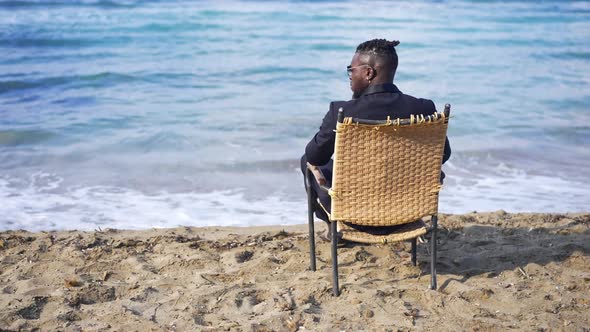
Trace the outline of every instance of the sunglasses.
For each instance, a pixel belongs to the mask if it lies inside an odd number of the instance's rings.
[[[352,67],[350,66],[351,65],[347,66],[347,74],[349,78],[351,78],[353,70],[357,68],[368,66],[372,68],[370,65],[366,64],[361,64],[363,65],[360,65]]]

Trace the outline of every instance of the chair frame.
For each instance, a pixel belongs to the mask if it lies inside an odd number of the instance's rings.
[[[314,211],[321,209],[317,201],[317,194],[311,185],[311,181],[316,181],[309,166],[305,173],[305,181],[307,194],[308,212],[309,235],[310,257],[310,267],[311,271],[316,271],[315,237],[314,222]],[[437,253],[438,213],[431,214],[431,225],[426,232],[431,234],[431,265],[430,263],[431,276],[430,289],[437,290],[437,277],[436,273]],[[337,231],[337,220],[330,220],[331,242],[332,269],[333,289],[333,296],[340,296],[338,274],[338,266],[337,247],[339,239]],[[409,240],[411,243],[411,264],[416,267],[417,259],[417,237]],[[354,119],[353,122],[370,125],[382,125],[389,121]],[[398,124],[402,126],[410,125],[414,122],[410,119],[399,119]],[[450,115],[450,104],[446,104],[444,110],[444,116],[448,119]],[[344,118],[343,111],[341,107],[338,114],[338,122],[343,124]],[[320,185],[321,190],[329,192],[330,188]],[[434,116],[429,116],[425,119],[429,120]]]

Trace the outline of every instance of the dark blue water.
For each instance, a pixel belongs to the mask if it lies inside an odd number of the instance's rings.
[[[351,98],[345,70],[358,43],[373,38],[398,39],[400,63],[395,82],[403,92],[432,99],[440,110],[447,101],[453,105],[449,134],[454,154],[445,167],[448,177],[441,195],[441,211],[454,213],[494,210],[552,212],[588,211],[590,167],[590,1],[499,2],[493,1],[397,2],[259,1],[0,1],[0,229],[127,228],[166,227],[180,225],[245,225],[304,223],[306,205],[297,161],[317,128],[331,101]]]

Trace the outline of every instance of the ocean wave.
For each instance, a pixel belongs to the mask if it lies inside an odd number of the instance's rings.
[[[0,41],[0,45],[3,45],[4,48],[8,47],[19,48],[82,48],[100,45],[107,45],[110,47],[125,45],[131,42],[134,38],[127,36],[119,36],[113,37],[103,36],[95,38],[74,38],[52,37],[33,37],[14,35],[8,35],[4,34]]]
[[[138,150],[144,152],[167,150],[174,149],[173,151],[194,150],[198,144],[198,142],[192,141],[186,136],[179,133],[168,131],[159,131],[152,134],[133,137],[126,137],[116,143],[112,148],[116,149],[119,148],[127,150]]]
[[[563,52],[554,52],[547,54],[548,56],[553,57],[558,59],[571,60],[590,60],[590,51],[565,51]]]
[[[333,75],[333,71],[319,68],[290,66],[261,66],[257,67],[246,68],[237,72],[233,71],[224,72],[218,74],[225,76],[232,77],[237,76],[250,81],[248,82],[254,84],[260,84],[255,77],[263,75],[265,76],[278,76],[279,81],[282,80],[287,80],[296,77],[305,77],[309,76],[314,77],[318,75],[323,76],[328,76]],[[269,82],[268,77],[264,80],[265,84]]]
[[[9,57],[5,57],[4,59],[0,59],[0,64],[5,65],[34,64],[62,63],[65,61],[72,62],[74,61],[85,62],[93,60],[98,60],[106,58],[113,58],[118,56],[121,54],[114,52],[90,52],[82,54],[79,51],[74,53],[68,53],[62,52],[58,54],[46,55],[32,55],[28,54],[24,55]],[[17,76],[26,77],[27,74],[22,73],[8,74],[0,75],[0,78],[9,78]],[[39,72],[34,74],[40,74]]]
[[[355,46],[350,45],[348,44],[332,43],[322,42],[322,43],[310,45],[309,47],[311,50],[318,51],[351,51],[355,49]]]
[[[472,171],[460,177],[454,176],[453,171],[448,172],[440,197],[439,207],[442,212],[465,213],[473,211],[494,211],[500,209],[512,212],[543,212],[547,213],[582,212],[588,210],[583,198],[590,196],[590,190],[581,182],[556,176],[550,176],[530,174],[520,169],[504,164],[500,164],[494,168],[493,173],[478,174]]]
[[[50,77],[33,80],[4,81],[0,81],[0,94],[31,89],[40,88],[48,89],[61,86],[82,87],[94,87],[131,82],[139,79],[131,75],[108,72],[104,72],[102,73],[82,75]]]
[[[274,190],[266,195],[250,199],[241,188],[200,192],[193,191],[175,192],[160,190],[151,194],[129,187],[104,185],[96,186],[66,186],[63,178],[53,173],[36,172],[28,178],[18,179],[0,177],[0,196],[3,202],[2,213],[0,217],[0,230],[15,229],[25,229],[35,231],[73,229],[90,230],[98,228],[143,229],[155,227],[202,226],[248,226],[304,223],[306,207],[303,184],[292,188],[299,191],[297,198],[285,199],[284,192]],[[442,213],[464,213],[474,211],[494,211],[500,209],[511,212],[582,212],[586,207],[584,200],[590,193],[582,184],[555,177],[533,175],[501,165],[497,168],[498,176],[475,174],[471,177],[449,177],[442,189],[439,208]],[[209,176],[219,176],[215,172]]]
[[[169,33],[192,32],[198,31],[213,30],[222,30],[227,27],[221,24],[210,23],[188,22],[172,22],[170,23],[151,23],[140,25],[135,27],[131,27],[117,28],[110,31],[115,32],[129,32],[152,33],[156,32]]]
[[[44,130],[0,130],[0,146],[17,146],[35,144],[46,141],[55,137],[56,137],[56,134],[52,132]]]
[[[0,10],[5,9],[9,10],[22,8],[25,9],[33,8],[74,7],[95,7],[108,9],[109,8],[133,8],[147,1],[132,1],[126,0],[122,1],[110,0],[99,0],[91,1],[93,0],[52,1],[38,0],[36,1],[0,1]]]
[[[101,72],[101,73],[81,75],[64,76],[48,77],[36,79],[25,79],[0,81],[0,95],[15,92],[40,88],[45,89],[50,89],[58,87],[65,89],[69,89],[110,87],[122,84],[143,83],[160,85],[165,84],[169,84],[175,87],[187,87],[203,89],[210,89],[220,87],[216,84],[194,83],[199,77],[193,74],[187,73],[157,73],[139,72],[130,74],[111,72]]]
[[[91,230],[99,228],[142,229],[157,227],[200,226],[241,226],[291,224],[301,223],[306,211],[304,201],[287,201],[276,195],[258,199],[247,199],[241,190],[227,190],[202,193],[191,192],[177,193],[161,192],[149,195],[137,190],[122,187],[100,186],[61,188],[63,179],[53,174],[40,172],[32,175],[30,179],[21,182],[6,178],[0,178],[0,197],[3,197],[3,207],[0,219],[0,230],[15,229],[24,229],[32,231],[68,229]],[[55,189],[61,189],[59,194]]]

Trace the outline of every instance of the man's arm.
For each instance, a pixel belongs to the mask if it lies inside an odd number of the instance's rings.
[[[450,144],[448,138],[449,137],[446,137],[445,142],[444,150],[443,154],[443,158],[442,162],[443,164],[450,158],[451,152]]]
[[[335,110],[335,102],[332,102],[328,111],[324,117],[319,130],[307,145],[306,148],[306,156],[308,163],[318,166],[328,163],[334,152],[335,134],[334,130],[336,127],[336,120],[337,118]]]

